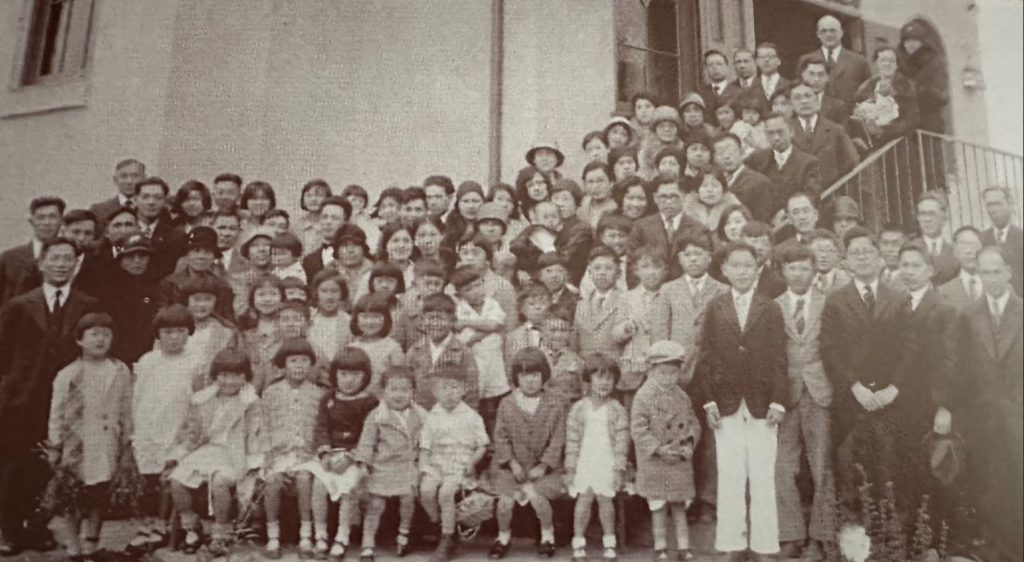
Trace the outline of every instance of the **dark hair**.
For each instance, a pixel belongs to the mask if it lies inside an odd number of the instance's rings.
[[[87,330],[96,327],[108,329],[112,331],[114,326],[113,321],[110,315],[104,312],[91,312],[83,315],[78,321],[74,330],[74,337],[76,341],[81,340]]]
[[[127,166],[132,165],[140,165],[144,170],[145,166],[141,161],[133,158],[126,158],[128,159],[123,159],[117,162],[115,166],[115,172]]]
[[[276,352],[273,358],[273,365],[280,369],[284,368],[288,358],[296,355],[305,356],[309,358],[311,365],[315,364],[317,360],[315,352],[312,346],[305,338],[299,337],[284,340]]]
[[[227,373],[242,373],[247,381],[251,380],[252,376],[251,364],[246,354],[241,350],[235,347],[231,346],[223,349],[216,354],[211,362],[209,371],[210,379],[215,380],[220,374]]]
[[[598,161],[591,161],[585,165],[581,174],[581,179],[585,180],[585,179],[589,173],[595,170],[601,170],[610,182],[615,178],[611,167],[607,163]]]
[[[895,222],[885,222],[879,230],[879,235],[888,232],[898,232],[904,236],[907,234],[905,230],[901,223]]]
[[[396,280],[396,285],[395,294],[390,297],[390,304],[393,305],[397,302],[397,295],[405,293],[406,289],[403,270],[393,263],[382,262],[375,265],[372,269],[368,280],[368,284],[372,292],[373,282],[379,278],[391,278]]]
[[[281,279],[281,287],[285,296],[285,300],[299,300],[301,299],[288,299],[287,294],[290,289],[299,289],[303,291],[303,297],[301,301],[304,305],[309,302],[309,296],[307,283],[301,278],[294,276],[289,276]],[[309,316],[309,312],[307,308],[307,317]]]
[[[742,227],[741,235],[745,237],[756,238],[766,236],[771,237],[772,231],[771,227],[767,224],[759,221],[750,221]]]
[[[627,133],[630,140],[626,142],[632,145],[633,139],[637,136],[631,124],[627,121],[615,120],[610,122],[609,122],[601,132],[601,138],[606,147],[610,146],[610,142],[608,138],[609,132],[615,127],[623,127]]]
[[[219,173],[214,179],[214,184],[222,182],[230,182],[234,183],[240,187],[243,182],[242,178],[238,175],[233,173]]]
[[[630,102],[630,106],[634,112],[638,100],[644,99],[648,101],[656,107],[659,105],[658,99],[654,95],[653,93],[646,91],[641,91],[634,94],[631,98]]]
[[[770,104],[774,104],[775,100],[781,97],[785,97],[788,101],[790,97],[788,88],[780,88],[775,91],[772,95],[769,100]],[[762,121],[767,120],[770,116],[781,117],[784,119],[784,116],[777,112],[771,111],[766,115],[762,115]],[[761,107],[757,108],[761,110]]]
[[[321,285],[330,281],[337,281],[340,289],[342,303],[348,302],[349,294],[347,283],[338,270],[331,268],[327,268],[317,273],[312,280],[310,287],[310,304],[314,307],[318,305],[318,290]]]
[[[495,195],[500,191],[508,194],[512,203],[512,211],[509,216],[509,220],[522,218],[521,217],[519,206],[519,201],[514,187],[506,183],[497,183],[490,186],[488,193],[487,201],[491,202],[495,200]]]
[[[97,216],[91,211],[83,209],[74,209],[64,214],[62,218],[62,224],[66,226],[80,222],[89,221],[93,222],[98,228],[99,222]]]
[[[184,203],[194,191],[200,193],[204,211],[209,211],[212,206],[212,198],[210,190],[206,185],[199,181],[194,179],[190,179],[183,183],[179,188],[175,195],[172,205],[172,209],[178,216],[182,216],[186,215],[182,207]]]
[[[685,150],[681,150],[673,146],[669,146],[661,149],[656,155],[654,161],[655,169],[657,169],[661,161],[669,157],[674,157],[682,170],[686,166],[687,160]]]
[[[775,43],[769,42],[761,42],[755,46],[755,51],[762,48],[767,49],[773,49],[778,57],[778,48]]]
[[[345,220],[347,221],[351,218],[352,210],[351,203],[346,198],[332,195],[324,199],[324,200],[321,204],[321,210],[328,205],[332,205],[341,207],[345,216]]]
[[[481,274],[475,267],[469,266],[459,266],[453,273],[450,278],[450,282],[456,289],[460,289],[480,279],[481,279]]]
[[[824,228],[817,228],[812,231],[808,237],[808,245],[818,240],[829,240],[837,249],[842,250],[842,243],[838,236],[831,230]]]
[[[810,65],[815,64],[820,65],[827,70],[827,64],[824,59],[813,57],[805,57],[800,62],[800,73],[802,74]]]
[[[712,143],[715,144],[729,140],[730,140],[736,143],[736,145],[742,148],[743,143],[739,136],[733,133],[729,132],[724,132],[719,134],[712,138]]]
[[[508,367],[509,371],[509,377],[514,386],[518,387],[520,374],[538,372],[541,374],[542,382],[545,383],[550,379],[551,373],[551,367],[543,351],[534,347],[527,347],[516,352],[511,359]]]
[[[618,363],[612,356],[599,352],[588,354],[583,358],[584,362],[582,377],[583,382],[591,383],[594,376],[603,374],[612,376],[616,386],[621,376],[621,372]]]
[[[451,197],[455,192],[455,186],[452,179],[445,175],[430,175],[423,181],[423,187],[424,191],[428,185],[436,185],[442,187],[446,195]]]
[[[357,184],[349,184],[342,191],[341,196],[347,200],[348,198],[353,196],[362,198],[364,202],[364,207],[369,204],[368,193],[366,189]]]
[[[408,367],[400,365],[392,365],[385,370],[381,378],[381,388],[383,389],[387,387],[391,380],[407,380],[414,390],[416,387],[416,376],[414,371]]]
[[[76,257],[81,254],[81,249],[79,249],[77,244],[72,240],[66,237],[60,236],[55,236],[43,241],[39,257],[40,260],[44,258],[53,247],[63,245],[68,245],[72,248]]]
[[[704,250],[710,254],[714,252],[714,245],[708,232],[695,229],[688,229],[674,240],[673,249],[673,256],[678,257],[678,254],[683,252],[688,248],[692,246],[698,247]]]
[[[316,178],[318,179],[313,179],[304,184],[300,194],[300,208],[305,211],[310,211],[305,202],[305,198],[308,192],[314,189],[321,189],[325,191],[325,199],[333,195],[330,185],[324,179]]]
[[[517,308],[521,308],[526,301],[531,298],[542,297],[550,300],[550,293],[545,286],[539,283],[531,282],[524,286],[517,294]]]
[[[868,238],[871,244],[877,249],[878,245],[877,237],[868,229],[858,225],[850,228],[844,235],[843,238],[844,246],[848,248],[852,240],[860,238]]]
[[[639,265],[641,261],[646,258],[654,261],[655,263],[663,268],[667,268],[669,264],[665,254],[653,246],[645,246],[638,249],[630,255],[630,263],[633,265]]]
[[[955,230],[952,237],[952,241],[955,243],[961,234],[967,232],[971,232],[980,239],[981,235],[980,231],[975,227],[971,225],[965,225],[960,227]]]
[[[276,276],[268,273],[260,276],[253,280],[249,288],[248,300],[249,308],[252,312],[256,310],[254,298],[256,290],[265,286],[272,286],[278,290],[282,303],[286,300],[283,286],[281,280]]]
[[[337,373],[340,371],[358,371],[362,373],[363,377],[361,385],[357,393],[363,390],[370,384],[372,377],[373,364],[367,353],[362,349],[358,347],[349,345],[339,350],[329,363],[328,370],[329,378],[332,388],[337,388]]]
[[[818,202],[816,196],[811,192],[801,189],[791,192],[787,197],[785,206],[788,213],[788,208],[789,202],[797,198],[802,197],[806,198],[811,205],[816,210],[818,210]]]
[[[528,195],[527,183],[539,174],[542,178],[550,195],[551,186],[551,181],[547,176],[531,165],[523,168],[519,170],[515,181],[517,197],[521,211],[524,215],[528,213],[537,202],[532,200]]]
[[[873,51],[872,58],[872,62],[877,61],[880,55],[884,52],[892,52],[894,56],[898,56],[897,49],[889,45],[883,45]]]
[[[586,150],[586,146],[593,140],[598,140],[602,142],[607,149],[608,143],[605,137],[605,133],[602,131],[595,130],[589,132],[584,136],[581,144],[583,149]]]
[[[183,304],[172,304],[160,308],[154,317],[152,324],[155,336],[159,336],[160,329],[169,328],[186,328],[190,336],[195,330],[195,323],[194,318],[190,311]]]
[[[405,204],[418,199],[426,202],[426,194],[423,188],[415,186],[410,186],[402,191],[402,196],[400,200],[400,204]]]
[[[807,245],[795,243],[787,243],[780,246],[775,253],[775,259],[782,265],[797,262],[810,261],[812,265],[815,263],[815,254]]]
[[[597,225],[595,235],[599,241],[605,230],[614,229],[624,232],[628,235],[632,228],[633,220],[616,213],[606,214],[602,216]]]
[[[230,218],[241,224],[241,218],[236,212],[223,210],[218,210],[213,212],[211,216],[211,224],[216,222],[217,218]]]
[[[718,251],[715,259],[716,263],[724,264],[733,254],[743,252],[748,253],[753,259],[757,260],[758,255],[756,249],[752,246],[744,242],[729,242]]]
[[[438,260],[426,258],[423,258],[416,261],[414,265],[414,273],[417,278],[427,277],[425,276],[439,277],[443,279],[447,276],[443,265]]]
[[[642,216],[650,214],[652,210],[652,197],[651,193],[644,184],[643,179],[639,176],[634,175],[623,179],[615,183],[612,188],[612,198],[616,203],[621,212],[625,197],[633,187],[639,186],[643,192],[647,201],[647,205]]]
[[[403,192],[401,188],[392,186],[385,189],[380,193],[374,206],[374,210],[370,216],[377,219],[379,216],[379,208],[382,202],[388,198],[393,199],[400,205],[403,198]]]
[[[568,178],[561,178],[554,182],[554,183],[549,190],[549,196],[552,197],[559,192],[569,192],[573,198],[576,205],[580,205],[584,196],[582,190],[576,181]]]
[[[437,312],[446,313],[451,315],[455,315],[456,305],[453,299],[449,296],[443,293],[437,293],[424,297],[422,307],[422,313]]]
[[[289,225],[291,224],[290,217],[287,211],[283,209],[277,208],[273,208],[266,213],[260,220],[260,224],[266,224],[267,220],[278,217],[283,217]],[[290,231],[287,231],[283,234],[291,234]],[[300,255],[301,253],[301,246],[300,248]]]
[[[927,264],[933,268],[935,264],[931,254],[921,240],[912,240],[905,243],[899,249],[898,255],[901,259],[905,252],[915,252],[922,256]]]
[[[494,249],[489,240],[480,234],[471,231],[459,241],[458,245],[459,249],[464,246],[475,246],[481,248],[485,253],[488,265],[493,259],[494,253]]]
[[[298,299],[285,299],[281,304],[278,312],[280,313],[291,310],[300,312],[307,321],[310,319],[310,312],[306,302]],[[284,281],[287,281],[287,279],[281,282],[284,291]],[[297,278],[288,278],[292,280]]]
[[[179,287],[180,294],[186,303],[191,296],[197,294],[208,294],[213,295],[216,299],[220,297],[223,282],[214,276],[209,276],[205,275],[203,276],[189,277],[182,281]]]
[[[605,245],[601,244],[596,244],[590,250],[587,261],[588,265],[597,259],[605,257],[611,259],[617,266],[619,263],[619,259],[612,249]]]
[[[376,254],[379,261],[387,263],[390,259],[387,249],[387,245],[396,234],[401,231],[405,231],[409,236],[412,244],[414,241],[414,235],[412,229],[406,225],[397,222],[384,225],[380,233],[378,246]],[[413,243],[413,251],[415,250]]]
[[[241,209],[248,209],[249,200],[258,195],[262,195],[270,200],[270,209],[276,208],[276,196],[272,187],[269,183],[257,180],[246,185],[241,193],[239,205]]]
[[[614,173],[614,168],[618,161],[625,157],[630,157],[639,169],[639,160],[635,146],[625,146],[611,149],[608,154],[607,163]]]
[[[719,50],[715,49],[707,49],[703,54],[702,59],[706,65],[708,59],[712,56],[717,55],[722,57],[727,65],[729,63],[729,59],[724,53]]]
[[[646,191],[653,197],[659,187],[664,184],[673,184],[682,192],[682,187],[679,181],[679,178],[663,173],[659,173],[647,182],[645,186]],[[680,164],[685,167],[685,158]]]
[[[383,324],[378,337],[388,337],[392,327],[392,322],[390,306],[387,300],[376,294],[371,293],[362,296],[355,304],[351,312],[350,329],[350,333],[354,336],[360,336],[364,335],[358,323],[358,317],[360,313],[378,313],[383,315]]]
[[[151,177],[147,177],[137,182],[134,187],[134,194],[137,195],[141,192],[142,188],[146,186],[155,185],[161,187],[164,196],[166,197],[169,193],[169,186],[164,180],[158,177],[152,176]]]

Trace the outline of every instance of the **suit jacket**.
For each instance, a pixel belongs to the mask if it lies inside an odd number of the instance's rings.
[[[701,333],[701,343],[695,381],[700,404],[715,402],[721,415],[727,416],[736,412],[744,400],[751,414],[758,419],[764,418],[771,403],[787,406],[789,402],[789,385],[787,373],[786,339],[783,315],[778,303],[755,293],[752,297],[745,325],[740,327],[731,290],[715,297],[707,306]]]
[[[628,312],[624,305],[623,292],[614,288],[607,293],[601,310],[594,312],[593,293],[578,303],[575,313],[571,347],[582,357],[589,353],[601,352],[611,354],[614,358],[620,355],[624,341],[621,329],[623,323],[628,317]]]
[[[1011,295],[1003,312],[1000,324],[996,325],[989,309],[987,298],[982,298],[968,304],[962,312],[957,332],[959,365],[959,403],[975,412],[984,412],[986,416],[1002,416],[1000,423],[1020,424],[1024,384],[1024,304],[1019,296]],[[1001,447],[1007,444],[983,438],[982,444],[989,443],[991,447]]]
[[[846,126],[851,115],[850,107],[842,100],[824,93],[820,100],[819,113],[827,119],[843,127]]]
[[[568,274],[569,282],[578,286],[584,274],[587,264],[587,260],[593,239],[591,228],[587,223],[574,216],[564,220],[561,230],[557,234],[555,240],[555,247],[565,262]]]
[[[642,248],[650,249],[665,256],[667,263],[672,264],[678,263],[677,259],[670,259],[672,241],[678,236],[691,229],[702,231],[706,230],[703,224],[690,216],[682,213],[677,227],[670,237],[666,230],[662,215],[658,213],[654,213],[636,220],[626,242],[627,255],[633,256]]]
[[[828,188],[835,181],[857,165],[860,160],[857,150],[852,140],[843,127],[825,118],[820,113],[813,130],[810,134],[805,131],[798,117],[794,116],[790,124],[794,132],[793,141],[794,145],[813,156],[818,160],[821,176],[822,188]]]
[[[755,289],[756,293],[771,299],[775,299],[786,291],[787,287],[785,281],[772,263],[766,263],[763,268],[758,279]]]
[[[816,288],[826,296],[830,294],[852,282],[853,277],[847,270],[837,267],[832,270],[834,274],[829,276],[829,278],[823,277],[819,274],[819,279],[816,280]]]
[[[302,267],[306,274],[306,278],[311,281],[315,276],[318,273],[324,269],[324,265],[322,255],[322,248],[317,248],[312,251],[302,258]]]
[[[791,312],[794,308],[789,301],[790,297],[787,292],[775,299],[783,313],[787,340],[787,353],[789,384],[789,404],[797,404],[805,392],[821,407],[829,407],[832,401],[833,393],[832,385],[825,372],[819,349],[819,340],[821,324],[821,316],[826,296],[813,289],[804,295],[804,314],[805,324],[802,333],[797,327],[797,320]]]
[[[916,344],[910,362],[910,370],[901,392],[907,399],[909,422],[917,431],[911,434],[912,439],[921,439],[930,428],[936,407],[947,405],[955,387],[957,352],[956,332],[957,328],[957,310],[933,288],[929,288],[916,308],[911,313],[911,326]]]
[[[794,145],[791,153],[782,169],[778,168],[772,148],[756,151],[749,155],[744,163],[765,176],[771,181],[773,194],[771,214],[774,215],[779,210],[784,208],[789,195],[797,191],[807,191],[815,195],[821,192],[823,188],[819,163],[815,157],[803,151]]]
[[[760,71],[756,77],[755,77],[750,89],[758,94],[758,101],[760,101],[762,109],[762,115],[766,115],[771,112],[771,97],[776,93],[782,91],[788,91],[793,82],[785,78],[780,75],[774,89],[770,92],[765,92],[761,79]]]
[[[155,227],[150,241],[153,249],[153,256],[150,261],[149,270],[158,280],[173,273],[177,262],[187,251],[187,236],[182,228],[173,224],[169,217],[165,215],[159,219]]]
[[[932,284],[937,287],[945,284],[957,277],[959,274],[960,266],[959,261],[954,254],[952,244],[948,239],[943,239],[941,251],[937,256],[932,256],[934,268],[934,273],[931,279]]]
[[[1010,225],[1006,236],[1006,240],[1003,246],[1010,263],[1012,274],[1012,285],[1015,291],[1018,296],[1024,296],[1024,233],[1021,228],[1014,225]],[[983,245],[993,245],[996,243],[994,229],[990,227],[981,233],[981,237]]]
[[[112,214],[122,207],[119,197],[116,195],[108,199],[95,203],[89,207],[89,210],[95,214],[98,220],[102,223],[106,223]]]
[[[32,243],[10,248],[0,254],[0,308],[17,295],[24,281],[24,277],[36,268],[36,259],[33,252]]]
[[[705,114],[710,121],[710,116],[713,116],[716,109],[722,104],[723,100],[732,99],[741,94],[744,90],[734,82],[728,82],[721,95],[716,94],[710,84],[701,84],[697,89],[697,93],[701,95],[705,103]],[[760,86],[759,78],[755,78],[754,86]]]
[[[104,291],[104,287],[108,284],[114,269],[119,269],[118,263],[107,259],[97,252],[89,252],[85,256],[78,272],[72,279],[71,285],[88,295],[99,299]],[[13,295],[19,295],[41,286],[43,282],[42,274],[34,260],[18,283]]]
[[[958,312],[962,311],[972,300],[964,287],[960,277],[958,275],[938,288],[938,294]],[[981,289],[979,283],[979,290]]]
[[[668,338],[681,344],[689,351],[684,367],[683,380],[692,380],[698,357],[695,351],[699,349],[700,343],[701,323],[708,303],[715,297],[729,290],[729,286],[714,279],[708,274],[701,289],[697,295],[691,295],[688,279],[685,275],[663,285],[661,291],[668,301],[669,317],[669,329]]]
[[[74,288],[70,290],[62,307],[62,320],[59,327],[51,330],[49,312],[42,287],[12,298],[0,314],[0,341],[5,342],[0,348],[0,453],[7,454],[27,451],[46,438],[52,383],[59,370],[76,358],[79,352],[73,333],[78,320],[85,314],[98,308],[97,300]]]
[[[910,299],[907,294],[885,283],[879,283],[874,306],[869,311],[854,281],[828,296],[823,310],[820,340],[820,349],[826,372],[835,389],[834,439],[840,443],[858,417],[868,414],[854,397],[851,388],[858,382],[874,392],[893,385],[900,389],[899,397],[886,410],[897,407],[905,396],[902,387],[910,367],[909,363],[913,356],[914,333],[911,327]]]
[[[765,175],[744,165],[732,181],[727,187],[750,211],[756,220],[767,223],[771,223],[773,204],[773,190],[771,182]]]
[[[828,94],[843,100],[849,107],[859,86],[871,77],[871,68],[867,59],[862,55],[843,46],[837,58],[836,64],[829,69],[829,75]],[[802,68],[804,60],[810,58],[820,61],[825,61],[825,56],[821,47],[800,57],[796,68]]]

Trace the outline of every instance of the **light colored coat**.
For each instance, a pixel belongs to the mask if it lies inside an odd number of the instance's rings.
[[[666,387],[649,378],[636,394],[632,405],[630,433],[635,445],[637,461],[636,488],[637,494],[647,499],[658,499],[674,502],[690,501],[695,495],[693,459],[670,461],[657,455],[656,450],[665,445],[679,446],[689,443],[691,452],[695,450],[701,434],[701,428],[688,395],[677,384]]]
[[[629,415],[623,405],[614,399],[609,399],[608,430],[614,456],[612,460],[615,471],[626,471],[627,457],[630,441],[630,424]],[[577,466],[581,445],[585,431],[586,409],[586,402],[591,401],[590,397],[586,397],[573,404],[566,421],[565,466],[567,471],[576,472],[578,468],[586,468]]]
[[[356,459],[370,467],[367,486],[370,493],[382,496],[409,495],[414,493],[418,476],[417,462],[419,450],[419,434],[427,415],[427,411],[413,402],[408,417],[404,418],[382,402],[367,417],[354,455]]]
[[[810,394],[815,403],[822,407],[828,407],[831,403],[833,395],[832,385],[825,373],[823,364],[819,352],[818,339],[821,327],[821,315],[825,301],[825,296],[813,289],[807,295],[808,301],[805,305],[805,327],[802,334],[798,332],[787,292],[775,299],[782,309],[786,327],[787,341],[788,374],[790,383],[790,404],[796,405],[805,391]]]
[[[606,295],[601,311],[594,311],[593,293],[585,300],[581,300],[576,309],[572,339],[574,349],[582,356],[597,352],[612,354],[613,357],[618,357],[625,340],[621,328],[628,316],[623,297],[623,293],[616,288],[612,288]]]
[[[664,292],[660,289],[648,295],[648,291],[640,285],[626,293],[622,299],[628,321],[632,323],[635,331],[625,344],[620,361],[622,376],[618,385],[619,390],[636,390],[643,382],[647,368],[645,355],[648,349],[654,342],[669,339],[671,313],[669,302]]]

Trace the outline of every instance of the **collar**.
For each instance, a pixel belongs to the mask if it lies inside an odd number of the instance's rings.
[[[740,165],[736,170],[729,174],[728,182],[731,186],[734,183],[745,167],[742,161]]]
[[[1001,314],[1004,312],[1012,290],[1008,289],[999,297],[994,297],[987,293],[986,296],[990,311],[994,308],[996,310]]]
[[[912,310],[916,310],[925,295],[928,291],[930,287],[927,283],[921,288],[917,290],[913,291],[908,291],[910,295],[911,299]]]
[[[843,48],[841,44],[832,48],[832,51],[836,60],[838,60]],[[827,59],[829,52],[829,48],[822,46],[821,50],[827,61]]]
[[[440,343],[436,344],[427,336],[427,342],[431,349],[435,351],[439,351],[447,347],[450,342],[452,337],[450,332]]]
[[[747,298],[749,303],[755,291],[755,287],[753,287],[744,293],[740,293],[735,289],[731,289],[733,301],[735,303],[739,302],[740,298],[741,299]]]
[[[761,81],[762,85],[766,87],[771,84],[773,90],[779,79],[781,75],[777,72],[771,75],[761,74]]]
[[[972,281],[978,281],[980,289],[980,278],[977,273],[971,273],[962,268],[961,268],[959,272],[959,277],[962,283],[965,287],[969,287]]]
[[[791,289],[787,289],[786,294],[788,301],[793,307],[798,299],[805,299],[805,302],[809,302],[812,296],[810,288],[808,291],[801,295],[794,293]]]
[[[945,241],[941,235],[937,237],[930,237],[926,235],[922,235],[923,240],[924,239],[929,250],[933,244],[937,245],[938,251],[942,251],[944,247]]]
[[[70,291],[70,281],[61,286],[57,286],[47,283],[42,283],[42,289],[47,303],[52,302],[55,296],[57,290],[60,290],[62,298],[65,302],[69,295]]]
[[[34,258],[37,259],[40,257],[42,249],[43,242],[37,238],[33,237],[31,241],[31,247]]]
[[[815,113],[807,117],[802,117],[797,115],[798,122],[803,126],[804,122],[808,122],[812,129],[816,128],[817,123],[818,119],[818,113]]]
[[[131,197],[125,195],[119,192],[117,195],[117,201],[121,207],[128,206],[131,201]]]
[[[708,274],[706,272],[699,277],[695,278],[684,274],[684,276],[689,284],[696,284],[702,287],[708,278]]]
[[[854,283],[857,289],[858,293],[862,298],[865,291],[865,287],[870,286],[872,290],[872,294],[874,294],[877,300],[878,293],[879,281],[880,277],[876,277],[872,282],[866,283],[858,279],[854,278]]]
[[[722,93],[727,88],[728,84],[728,79],[724,79],[716,82],[711,82],[712,88],[717,92],[721,91]]]
[[[466,411],[472,411],[464,401],[460,401],[451,411],[446,410],[439,402],[434,405],[431,410],[431,413],[439,413],[445,415],[453,416],[462,414]]]
[[[679,221],[683,213],[680,212],[671,217],[659,213],[661,217],[663,223],[671,221],[674,231],[679,225]]]
[[[783,163],[787,162],[792,153],[793,149],[792,143],[789,148],[783,152],[775,151],[773,148],[773,154],[777,162],[780,158],[783,162]]]

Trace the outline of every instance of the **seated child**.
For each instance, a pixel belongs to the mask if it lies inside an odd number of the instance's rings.
[[[104,513],[120,468],[121,457],[128,449],[132,432],[131,405],[131,372],[124,363],[109,356],[113,335],[113,319],[105,313],[87,313],[78,320],[74,333],[75,339],[81,350],[81,356],[59,371],[54,381],[49,416],[47,449],[49,462],[54,471],[48,492],[53,510],[65,516],[67,554],[73,560],[92,559],[96,552]],[[80,542],[83,519],[86,519],[84,549]]]
[[[281,369],[277,367],[274,360],[284,341],[299,338],[305,338],[308,331],[310,316],[309,310],[302,301],[294,300],[287,300],[281,304],[274,324],[267,326],[267,331],[262,333],[256,345],[248,347],[253,373],[253,385],[261,395],[271,384],[282,379],[284,375]],[[311,373],[311,380],[317,383],[320,372],[314,369]]]
[[[167,542],[166,524],[171,512],[170,497],[161,479],[172,450],[175,435],[184,422],[192,395],[206,379],[208,368],[198,356],[184,352],[188,339],[194,329],[194,322],[191,314],[185,306],[177,304],[159,309],[153,321],[156,343],[155,349],[143,355],[134,366],[135,380],[132,396],[133,422],[132,448],[138,470],[146,481],[147,495],[142,501],[143,521],[136,535],[129,544],[129,550],[138,553],[151,550]]]
[[[568,416],[565,455],[565,481],[570,495],[576,498],[573,529],[572,559],[586,560],[586,532],[590,522],[593,504],[596,498],[603,535],[604,559],[616,560],[615,507],[612,500],[625,483],[627,456],[630,441],[628,415],[625,409],[612,395],[620,376],[619,366],[613,357],[603,354],[595,354],[587,357],[583,376],[589,387],[588,395],[573,404]]]
[[[478,369],[480,403],[478,409],[488,429],[492,428],[500,400],[510,392],[503,356],[503,332],[506,324],[505,313],[495,299],[487,296],[484,281],[476,268],[469,266],[459,266],[451,277],[458,294],[455,329],[459,340],[471,349]]]
[[[366,487],[370,495],[370,502],[364,517],[361,560],[373,560],[376,545],[375,540],[381,517],[385,509],[386,498],[399,498],[399,523],[396,541],[396,555],[401,557],[408,553],[410,531],[415,508],[416,487],[418,479],[417,462],[420,432],[428,412],[412,401],[415,384],[415,374],[408,368],[395,366],[385,372],[383,378],[383,400],[366,418],[354,457],[367,472]]]
[[[656,560],[669,560],[667,537],[667,518],[670,513],[675,525],[677,560],[691,559],[686,512],[695,495],[693,467],[691,459],[700,435],[700,423],[694,412],[690,399],[680,385],[686,348],[676,342],[665,340],[654,343],[648,350],[647,362],[650,368],[647,380],[636,394],[631,413],[631,435],[636,448],[637,466],[636,492],[646,500],[652,513],[652,528]]]
[[[494,455],[492,461],[494,476],[494,490],[499,496],[497,507],[498,536],[489,553],[491,559],[503,558],[508,554],[515,503],[532,506],[540,524],[540,542],[538,553],[540,557],[552,558],[555,553],[553,515],[551,501],[560,495],[562,486],[561,464],[565,440],[565,409],[560,399],[545,392],[544,385],[549,380],[551,371],[543,352],[532,346],[516,352],[510,364],[510,376],[517,389],[501,401],[494,430]]]
[[[421,432],[419,466],[421,476],[419,489],[421,505],[433,525],[440,523],[441,538],[434,559],[448,560],[455,556],[457,543],[455,494],[475,480],[477,463],[484,457],[490,441],[480,415],[463,401],[469,373],[455,364],[442,364],[431,375],[436,403],[428,414]]]
[[[327,555],[328,501],[340,502],[337,533],[329,554],[333,558],[342,558],[348,549],[353,507],[356,501],[356,488],[364,475],[353,459],[353,452],[360,438],[367,415],[378,405],[378,400],[366,391],[371,379],[371,360],[360,348],[346,347],[330,362],[329,371],[332,392],[325,393],[320,402],[317,417],[315,437],[319,462],[313,461],[306,466],[314,476],[312,503],[316,541],[314,553],[319,559]]]
[[[215,525],[209,551],[215,555],[226,553],[231,525],[232,489],[245,475],[257,472],[263,464],[262,447],[259,437],[262,408],[255,390],[248,382],[251,377],[249,362],[242,351],[228,347],[215,356],[210,368],[210,377],[215,384],[193,394],[186,419],[176,437],[174,453],[168,465],[171,494],[183,527],[187,532],[182,549],[187,554],[194,554],[202,544],[199,517],[195,510],[193,491],[204,485],[208,485]]]
[[[311,381],[311,371],[316,359],[315,352],[304,338],[292,338],[283,342],[274,358],[274,366],[284,371],[284,378],[268,386],[263,392],[264,430],[267,452],[264,467],[265,480],[264,503],[267,520],[267,533],[266,556],[273,558],[281,557],[279,517],[280,501],[285,488],[294,487],[298,498],[300,525],[300,552],[305,556],[313,555],[311,498],[313,477],[308,463],[316,460],[316,430],[319,407],[324,391]]]

